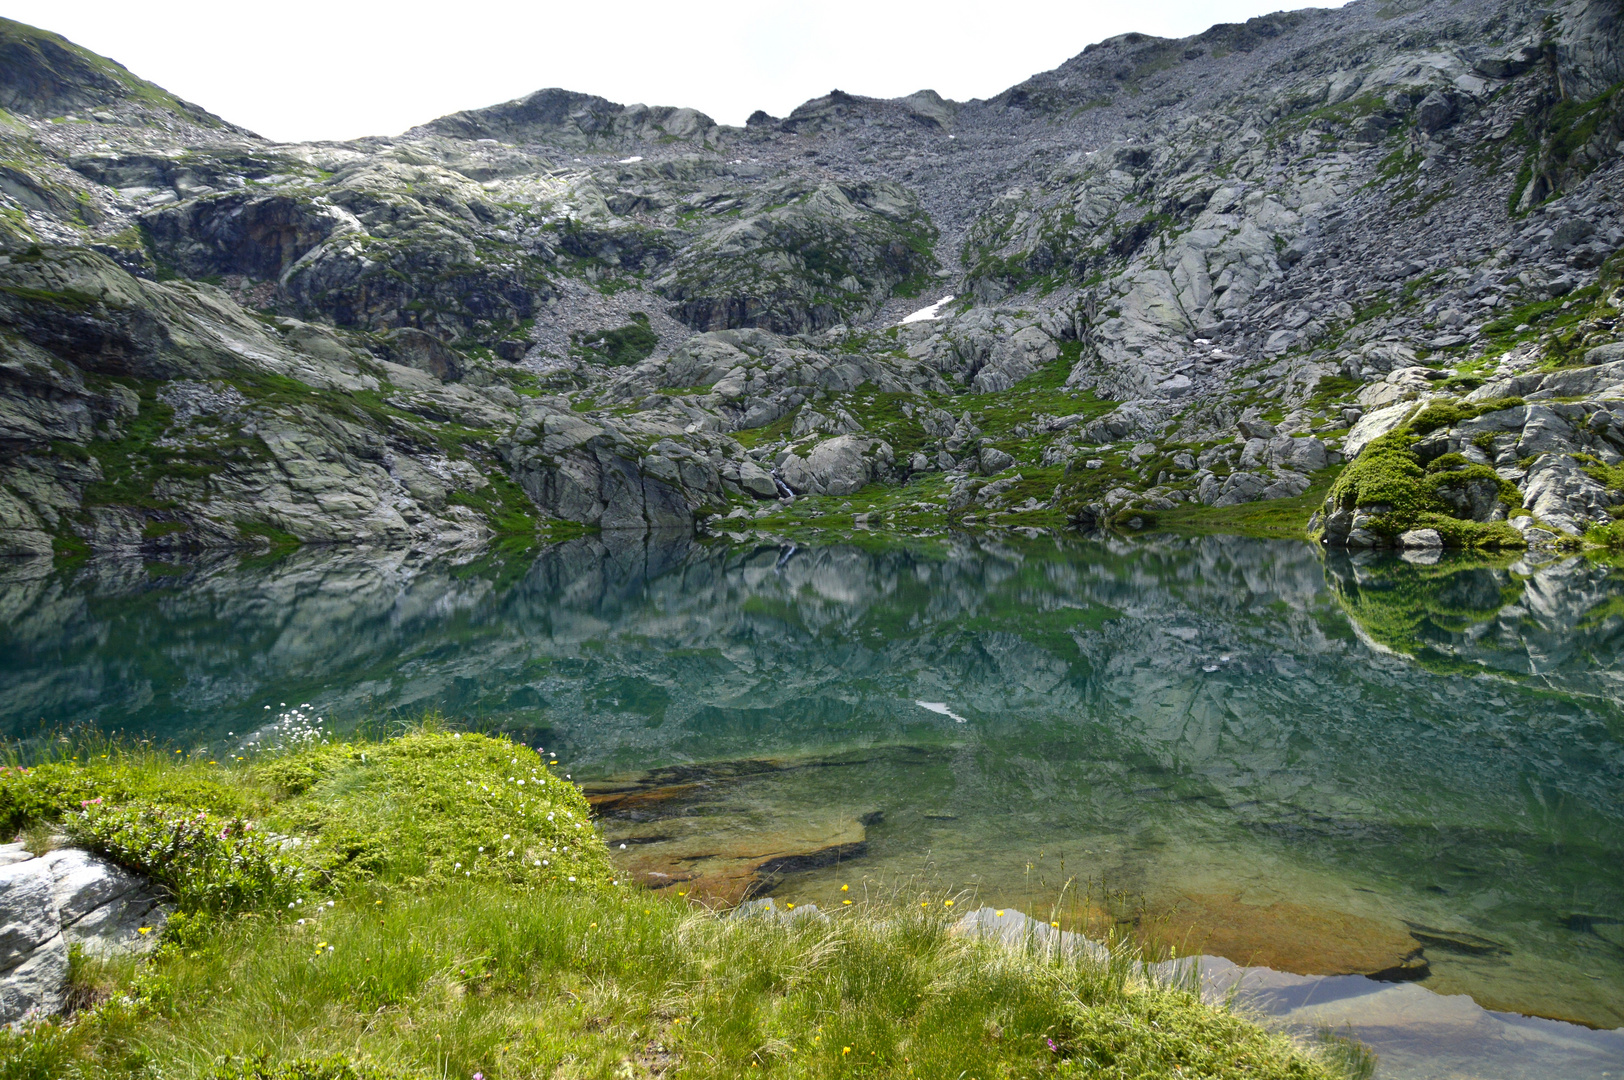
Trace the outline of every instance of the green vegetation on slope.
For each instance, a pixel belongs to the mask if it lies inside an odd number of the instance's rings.
[[[219,118],[180,99],[158,86],[136,76],[117,62],[83,48],[58,35],[14,20],[0,18],[0,64],[11,76],[0,81],[12,89],[13,112],[62,102],[53,100],[65,88],[83,86],[148,106],[183,114],[189,121],[210,127],[222,126]]]
[[[571,335],[573,350],[584,358],[594,362],[614,366],[634,365],[652,354],[658,343],[658,337],[650,327],[648,316],[641,312],[634,312],[630,323],[613,329],[598,331],[579,331]]]
[[[1202,1004],[1191,990],[1144,982],[1126,951],[1104,964],[1003,947],[954,933],[951,907],[940,895],[858,902],[829,918],[735,918],[617,884],[580,792],[531,749],[492,737],[422,730],[388,742],[331,742],[319,725],[300,716],[279,728],[288,746],[215,764],[149,749],[90,748],[74,758],[0,772],[0,813],[34,837],[53,820],[82,835],[106,822],[168,822],[202,813],[209,828],[192,829],[186,875],[166,853],[187,846],[101,842],[100,849],[168,880],[182,904],[151,959],[74,960],[71,977],[77,1013],[0,1036],[0,1075],[10,1080],[144,1076],[342,1080],[455,1077],[1003,1076],[1331,1078],[1333,1068],[1231,1013]],[[260,830],[289,834],[296,843],[258,843],[275,888],[220,890],[245,863],[217,856]],[[217,832],[212,814],[252,814]]]
[[[1340,465],[1311,474],[1311,487],[1301,495],[1293,498],[1244,503],[1226,507],[1211,507],[1189,504],[1150,515],[1149,526],[1158,530],[1188,535],[1221,534],[1277,539],[1304,539],[1308,535],[1304,523],[1321,504],[1342,470]]]
[[[1495,550],[1526,547],[1524,537],[1504,520],[1480,521],[1461,516],[1471,489],[1488,487],[1490,500],[1500,502],[1508,514],[1522,511],[1521,493],[1488,465],[1473,463],[1460,453],[1443,453],[1424,464],[1414,448],[1422,435],[1525,404],[1521,398],[1507,397],[1478,402],[1432,401],[1413,411],[1397,428],[1369,442],[1331,485],[1322,508],[1324,512],[1364,510],[1371,515],[1366,528],[1384,537],[1395,537],[1411,529],[1436,529],[1446,547]]]

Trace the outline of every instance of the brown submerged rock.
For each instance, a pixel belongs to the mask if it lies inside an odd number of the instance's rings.
[[[770,811],[743,806],[721,808],[716,804],[720,791],[740,779],[782,769],[775,762],[731,762],[708,768],[661,769],[629,783],[605,782],[588,788],[588,800],[605,822],[607,840],[618,865],[634,880],[655,890],[673,889],[707,900],[731,905],[769,892],[784,875],[814,869],[859,856],[866,850],[866,820],[836,811],[797,815],[792,821]]]
[[[1261,966],[1301,975],[1336,975],[1359,974],[1387,981],[1414,981],[1430,974],[1422,946],[1400,922],[1374,919],[1331,909],[1278,901],[1267,904],[1246,903],[1237,897],[1215,894],[1186,894],[1164,915],[1167,939],[1178,946],[1180,954],[1205,953],[1219,955],[1244,965]]]

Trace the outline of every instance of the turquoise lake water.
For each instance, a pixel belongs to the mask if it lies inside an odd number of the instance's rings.
[[[460,565],[403,552],[307,550],[262,565],[229,559],[182,566],[100,563],[64,573],[13,566],[0,579],[0,733],[25,741],[68,725],[91,725],[221,753],[238,746],[287,702],[339,721],[440,711],[544,746],[593,789],[655,796],[605,812],[604,831],[629,867],[702,875],[786,852],[769,884],[776,896],[839,904],[839,888],[974,888],[983,901],[1037,911],[1071,880],[1089,908],[1238,961],[1307,972],[1378,969],[1399,961],[1427,987],[1505,1010],[1624,1027],[1624,572],[1578,558],[1541,566],[1447,558],[1432,565],[1328,555],[1304,544],[1233,539],[1110,541],[962,538],[925,545],[734,546],[643,539],[574,541],[523,559]]]

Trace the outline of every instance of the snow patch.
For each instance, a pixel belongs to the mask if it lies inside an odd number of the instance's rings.
[[[944,703],[937,702],[915,701],[916,705],[929,711],[952,718],[959,723],[966,723],[967,719],[955,713]]]
[[[618,163],[623,164],[629,164],[641,162],[644,158],[641,156],[633,156],[619,160]]]
[[[940,309],[945,305],[954,300],[955,296],[950,294],[930,306],[918,310],[908,315],[901,320],[901,324],[909,324],[917,322],[934,320],[939,318]]]

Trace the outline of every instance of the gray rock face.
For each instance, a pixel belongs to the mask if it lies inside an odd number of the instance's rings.
[[[785,482],[796,493],[820,495],[845,495],[854,493],[890,469],[895,462],[889,445],[880,441],[853,435],[844,435],[815,444],[805,458],[793,453],[778,467]]]
[[[143,879],[79,849],[58,849],[40,858],[52,875],[53,899],[59,914],[62,934],[70,945],[81,944],[89,954],[103,956],[121,952],[147,952],[157,944],[151,930],[168,918],[161,894]],[[147,935],[140,932],[141,927],[148,927]]]
[[[50,1016],[61,1009],[66,994],[69,945],[81,945],[89,954],[105,956],[123,952],[146,952],[157,945],[157,934],[169,912],[156,890],[144,880],[78,849],[61,849],[38,858],[27,857],[0,867],[0,1024],[9,1024],[33,1016]],[[6,858],[27,854],[17,845],[7,845]]]
[[[605,529],[692,528],[693,517],[689,492],[719,493],[721,481],[716,469],[692,451],[669,444],[639,459],[635,447],[617,427],[598,424],[544,404],[529,406],[512,435],[499,444],[499,451],[534,504],[556,517],[595,524]]]
[[[1592,524],[1603,524],[1612,519],[1608,509],[1621,499],[1608,491],[1605,486],[1586,473],[1580,464],[1567,454],[1553,452],[1544,454],[1530,466],[1523,483],[1525,505],[1537,519],[1569,533],[1581,533]]]
[[[65,42],[12,25],[0,31],[0,97],[18,117],[0,209],[0,552],[38,555],[82,545],[149,554],[297,539],[473,548],[522,510],[501,477],[516,481],[535,512],[611,527],[663,527],[782,492],[754,454],[811,490],[873,481],[974,462],[985,443],[1022,447],[1018,468],[1101,462],[1066,474],[1056,504],[1079,506],[1284,498],[1430,403],[1521,395],[1535,420],[1458,422],[1435,441],[1522,484],[1528,456],[1599,452],[1596,408],[1622,395],[1615,254],[1624,243],[1624,110],[1606,91],[1624,77],[1624,22],[1607,0],[1562,0],[1541,11],[1510,0],[1462,0],[1458,4],[1354,5],[1271,16],[1175,42],[1124,34],[985,101],[954,103],[926,91],[888,102],[837,92],[733,129],[688,108],[627,106],[557,88],[442,118],[391,139],[281,146],[233,128]],[[541,402],[597,432],[552,451],[532,414]],[[906,466],[824,449],[841,436],[908,448]],[[1566,483],[1565,521],[1583,518],[1579,489]],[[96,111],[57,124],[61,107]]]
[[[485,138],[519,141],[541,140],[577,148],[593,146],[621,147],[646,142],[703,139],[716,128],[713,120],[695,110],[668,107],[624,106],[590,95],[551,87],[500,105],[453,114],[426,125],[421,131],[472,140]]]
[[[412,328],[400,328],[386,335],[393,361],[424,372],[446,383],[459,381],[465,376],[462,359],[457,352],[444,342],[423,331]]]
[[[324,240],[338,232],[360,232],[361,226],[353,215],[329,203],[289,195],[233,193],[207,196],[148,212],[139,219],[161,258],[189,277],[234,274],[273,281]]]
[[[31,860],[0,868],[0,1022],[10,1023],[31,1015],[49,1015],[61,1009],[67,974],[68,946],[61,933],[61,924],[53,893],[53,876],[42,860]]]

